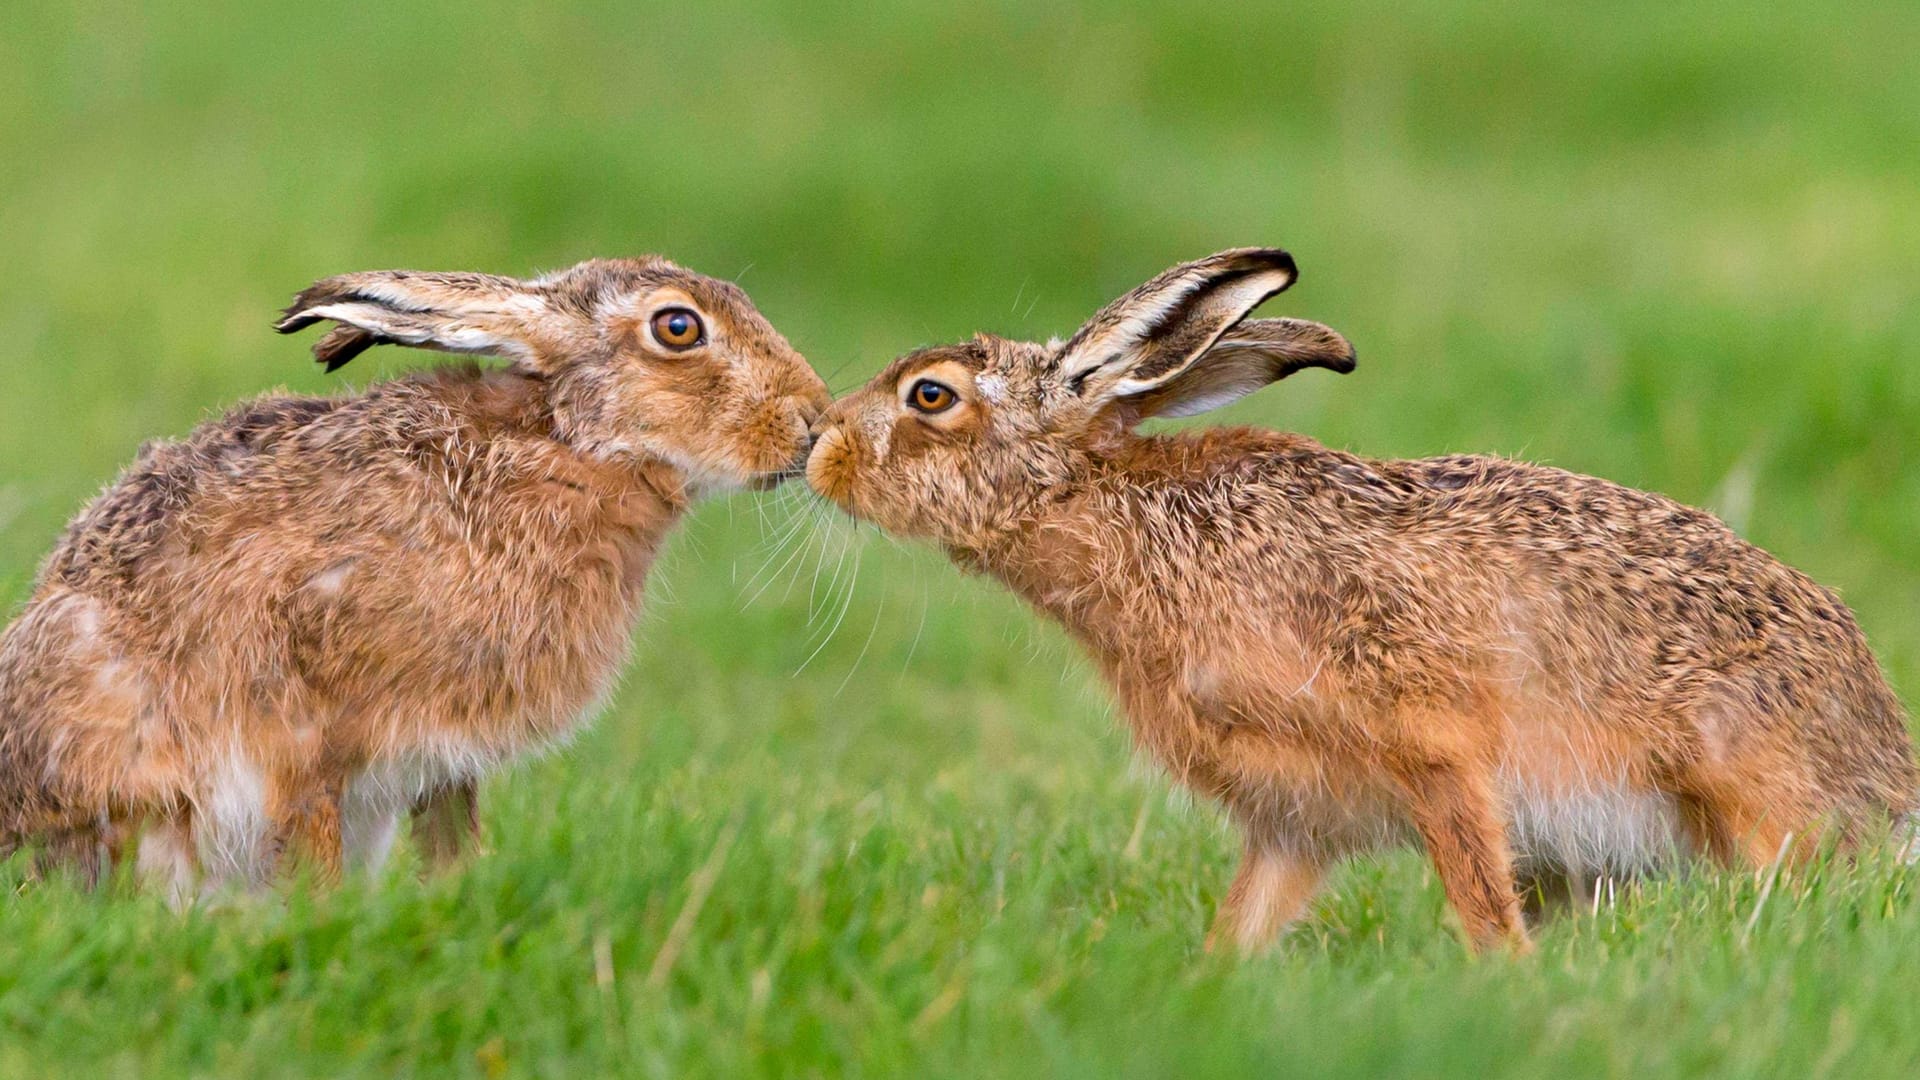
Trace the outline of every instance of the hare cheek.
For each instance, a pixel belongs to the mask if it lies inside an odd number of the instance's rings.
[[[861,422],[861,432],[870,450],[875,464],[885,463],[892,449],[894,423],[882,414],[868,417]]]

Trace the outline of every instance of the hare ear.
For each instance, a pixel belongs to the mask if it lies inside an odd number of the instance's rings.
[[[538,293],[516,279],[475,273],[441,273],[398,270],[355,273],[323,279],[299,294],[274,327],[281,333],[294,333],[324,319],[339,324],[313,346],[314,357],[331,373],[371,346],[390,343],[452,352],[508,356],[522,363],[537,367],[541,320],[549,315],[547,304]]]
[[[1080,329],[1058,352],[1059,371],[1071,393],[1093,402],[1137,395],[1163,385],[1184,371],[1218,342],[1221,336],[1267,298],[1289,287],[1298,276],[1292,257],[1280,249],[1233,249],[1167,270],[1107,306]]]
[[[1232,327],[1195,361],[1169,379],[1134,396],[1133,403],[1139,418],[1190,416],[1226,405],[1271,383],[1311,366],[1346,373],[1355,369],[1356,355],[1354,348],[1342,335],[1321,323],[1285,318],[1247,320]]]

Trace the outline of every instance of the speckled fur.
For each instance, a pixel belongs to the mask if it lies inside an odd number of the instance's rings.
[[[673,522],[700,492],[772,480],[796,467],[826,387],[736,287],[652,258],[590,262],[532,283],[490,276],[382,272],[327,279],[301,295],[280,326],[290,332],[327,317],[340,322],[315,351],[332,363],[383,341],[513,357],[504,371],[457,363],[327,399],[269,394],[173,442],[154,444],[75,520],[43,566],[35,594],[0,642],[0,835],[75,838],[79,849],[116,851],[132,827],[152,825],[140,863],[178,897],[188,894],[200,869],[212,880],[260,880],[292,849],[332,875],[344,859],[377,860],[391,840],[395,818],[418,800],[428,854],[449,857],[473,831],[472,783],[495,764],[565,739],[594,711],[624,659],[649,567]],[[670,305],[696,310],[708,330],[702,345],[671,353],[649,334],[650,314]]]
[[[1068,343],[1043,345],[989,338],[912,353],[827,412],[808,470],[814,488],[863,519],[943,543],[961,566],[996,577],[1083,641],[1116,691],[1137,741],[1186,785],[1220,802],[1244,831],[1245,860],[1217,918],[1213,940],[1258,947],[1304,910],[1330,862],[1387,843],[1422,841],[1472,942],[1526,944],[1515,881],[1648,872],[1692,851],[1745,867],[1807,855],[1831,831],[1848,843],[1912,809],[1916,776],[1905,717],[1849,611],[1834,594],[1737,537],[1712,516],[1651,494],[1556,469],[1477,456],[1382,462],[1331,449],[1298,435],[1236,428],[1144,437],[1132,430],[1142,417],[1217,404],[1306,365],[1350,369],[1352,349],[1325,327],[1241,318],[1294,276],[1284,252],[1236,251],[1174,269],[1106,309]],[[902,402],[923,376],[953,387],[961,403],[938,416],[919,416]],[[1222,304],[1210,293],[1265,266],[1266,285]],[[1250,356],[1265,349],[1273,361],[1249,377]]]

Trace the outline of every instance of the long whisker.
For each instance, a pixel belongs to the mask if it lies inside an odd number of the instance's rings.
[[[860,563],[860,550],[856,549],[852,578],[838,613],[825,635],[813,651],[794,673],[797,678],[834,638],[852,605],[857,586],[857,580]]]
[[[775,552],[749,582],[746,588],[754,588],[753,594],[742,605],[742,610],[750,608],[812,545],[806,542],[791,545],[791,550],[781,559],[779,550]],[[800,530],[798,526],[789,536],[797,539],[800,535]],[[768,567],[773,567],[777,558],[780,564],[770,573],[766,573]],[[753,582],[759,581],[764,573],[765,578],[756,589]],[[808,534],[809,541],[814,534]],[[804,525],[805,518],[799,520]]]
[[[876,606],[874,618],[868,634],[859,652],[842,681],[831,696],[837,699],[846,688],[867,654],[877,633],[886,604],[886,595],[883,591]]]
[[[815,606],[818,596],[819,576],[817,567],[814,582],[810,585],[809,600],[809,626],[813,624],[817,614],[823,614],[831,608],[839,585],[847,556],[852,545],[842,538],[840,545],[840,551],[836,560],[834,572],[825,592],[825,601],[819,604],[819,609],[816,614]]]
[[[782,557],[779,549],[772,553],[762,568],[765,580],[760,580],[760,572],[747,583],[747,588],[753,588],[753,596],[749,596],[742,611],[752,606],[788,571],[804,564],[801,555],[815,548],[821,535],[817,520],[807,513],[794,513],[793,526],[781,544],[781,551],[791,545],[791,549]],[[790,577],[785,594],[781,594],[782,601],[794,591]],[[772,573],[766,573],[767,568],[772,566]],[[755,580],[761,581],[755,589]],[[792,544],[799,537],[799,544]],[[805,528],[812,524],[815,528]]]
[[[755,585],[768,570],[779,563],[779,569],[766,579],[766,584],[771,584],[792,558],[791,553],[782,561],[782,556],[809,521],[805,515],[795,514],[789,508],[790,519],[787,525],[755,573],[742,588],[742,592],[755,589]],[[764,584],[754,594],[754,600],[765,590]],[[751,599],[746,606],[751,606]]]
[[[821,563],[824,559],[828,533],[816,526],[815,530],[809,534],[809,539],[802,549],[812,553],[814,557],[816,578]],[[791,599],[800,577],[804,572],[804,562],[797,565],[788,577],[787,584],[781,595],[781,602],[784,603]]]
[[[790,503],[784,503],[781,507],[788,517],[783,526],[776,526],[778,535],[770,540],[764,537],[762,542],[755,550],[770,551],[777,555],[808,520],[804,515],[798,514]]]
[[[921,578],[921,614],[917,627],[901,669],[898,682],[903,685],[925,628],[930,607],[930,588],[925,578]]]

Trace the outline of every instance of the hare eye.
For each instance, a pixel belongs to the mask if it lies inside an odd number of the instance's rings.
[[[925,414],[935,414],[943,412],[952,407],[957,401],[957,395],[948,387],[938,382],[928,379],[921,379],[914,384],[908,395],[909,404],[916,410]]]
[[[674,350],[686,349],[701,343],[704,337],[704,326],[698,315],[686,308],[667,308],[652,316],[651,327],[653,335],[660,344]]]

